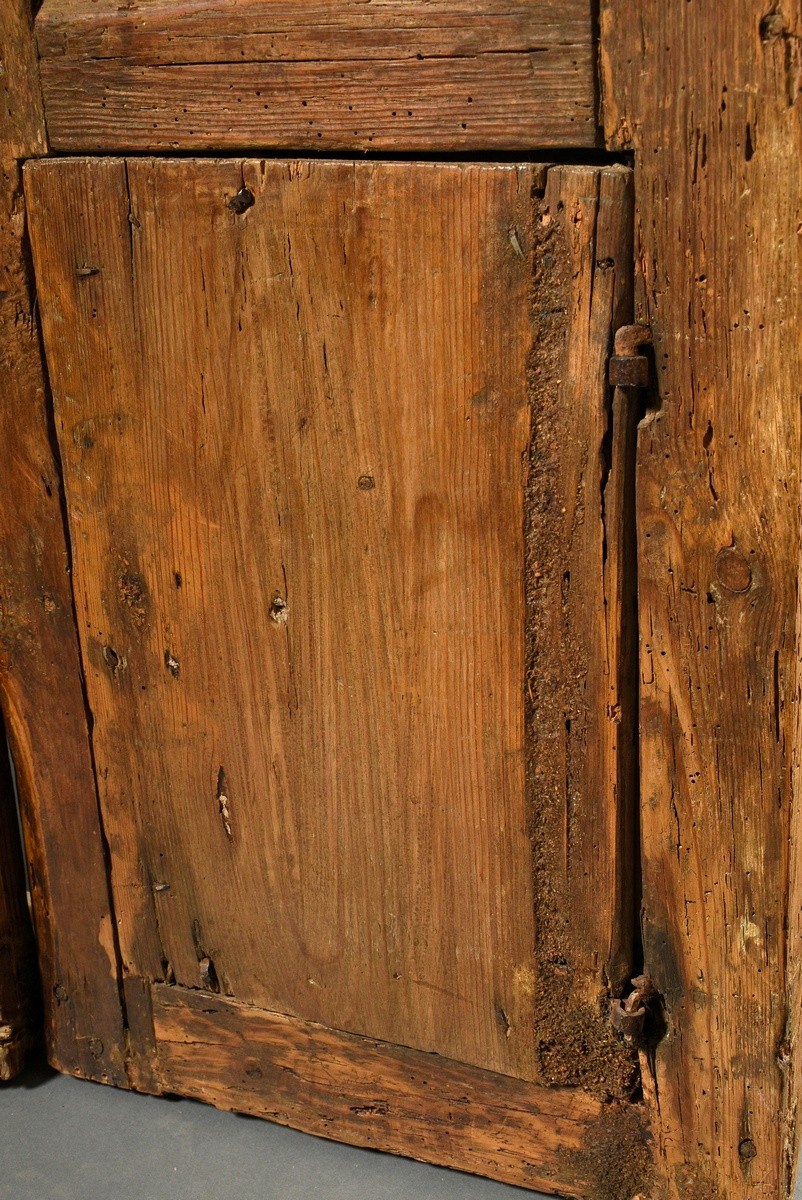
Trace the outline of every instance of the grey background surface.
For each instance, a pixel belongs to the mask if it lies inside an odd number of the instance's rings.
[[[534,1200],[536,1194],[384,1154],[342,1146],[256,1119],[219,1111],[194,1101],[139,1095],[58,1075],[39,1065],[9,1084],[0,1084],[0,1199],[9,1200],[314,1200]]]
[[[534,1193],[387,1155],[343,1146],[255,1119],[218,1111],[193,1101],[138,1095],[58,1075],[37,1065],[9,1084],[0,1084],[0,1200],[316,1200],[545,1200]],[[798,1187],[795,1200],[802,1200],[802,1188]]]

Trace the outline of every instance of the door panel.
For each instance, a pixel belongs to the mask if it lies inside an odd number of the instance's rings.
[[[625,1093],[633,1062],[605,1023],[611,970],[624,982],[631,952],[622,789],[621,596],[611,586],[621,538],[604,524],[611,474],[604,369],[610,330],[628,303],[629,173],[621,169],[543,169],[530,165],[98,159],[30,164],[26,188],[73,548],[73,578],[124,978],[221,993],[249,1005],[532,1081],[590,1084],[600,1095]]]

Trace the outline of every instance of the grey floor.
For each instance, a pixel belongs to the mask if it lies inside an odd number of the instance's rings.
[[[247,1117],[224,1113],[192,1101],[136,1095],[65,1077],[39,1065],[9,1084],[0,1084],[0,1200],[244,1200],[497,1200],[547,1200],[530,1192],[382,1154],[338,1145]],[[802,1187],[797,1187],[796,1200],[802,1200]]]
[[[30,1069],[10,1084],[0,1084],[0,1200],[221,1200],[393,1200],[538,1200],[532,1193],[383,1154],[346,1147],[254,1119],[221,1112],[192,1101],[136,1095],[58,1075],[41,1066]]]

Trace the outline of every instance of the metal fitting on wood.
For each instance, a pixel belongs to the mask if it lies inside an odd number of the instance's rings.
[[[649,362],[647,357],[639,352],[640,347],[651,342],[651,331],[646,325],[634,324],[620,327],[616,332],[614,342],[614,353],[609,362],[608,377],[610,384],[617,387],[632,388],[644,387],[648,384],[649,374]]]
[[[633,990],[625,999],[615,999],[611,1001],[610,1019],[614,1029],[623,1036],[627,1042],[634,1043],[642,1040],[646,1025],[649,1001],[655,994],[655,988],[649,976],[640,975],[632,979]]]

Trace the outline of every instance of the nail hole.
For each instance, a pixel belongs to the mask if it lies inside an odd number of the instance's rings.
[[[119,654],[109,645],[104,646],[102,651],[103,657],[106,663],[113,672],[117,671],[121,662]]]
[[[288,620],[288,608],[286,600],[280,595],[275,594],[270,606],[270,616],[273,621],[278,624],[286,624]]]
[[[375,488],[375,480],[370,474],[365,474],[360,476],[357,483],[358,488],[363,491],[368,491]]]
[[[228,207],[236,214],[240,215],[244,213],[255,204],[255,198],[252,192],[248,188],[243,186],[229,201]]]

